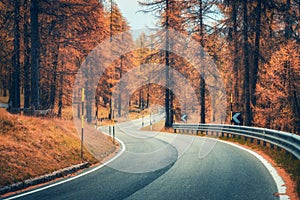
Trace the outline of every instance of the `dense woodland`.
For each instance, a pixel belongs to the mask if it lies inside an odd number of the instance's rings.
[[[299,52],[300,32],[299,28],[300,0],[140,0],[141,12],[150,12],[157,17],[156,26],[167,30],[174,30],[191,37],[200,43],[203,48],[211,56],[221,73],[226,90],[227,110],[226,123],[230,123],[230,95],[233,100],[233,111],[243,113],[244,125],[271,128],[300,134],[300,56]],[[72,91],[76,73],[88,54],[100,43],[113,35],[129,30],[130,26],[122,15],[117,5],[112,1],[82,0],[12,0],[0,0],[0,49],[0,96],[9,96],[10,113],[20,113],[20,107],[24,107],[24,114],[28,108],[42,109],[53,108],[59,117],[63,108],[72,103]],[[208,88],[212,86],[192,68],[188,62],[168,51],[155,50],[155,36],[162,33],[157,32],[152,35],[141,34],[138,40],[127,34],[127,41],[133,40],[140,48],[123,56],[113,62],[99,81],[96,98],[96,104],[111,107],[112,103],[111,99],[113,88],[127,71],[141,65],[148,63],[161,63],[178,71],[189,80],[197,94],[200,104],[195,110],[201,123],[209,123],[213,121],[211,97]],[[172,91],[157,84],[146,84],[131,95],[133,100],[128,103],[136,104],[138,108],[147,107],[153,104],[160,104],[165,106],[167,115],[166,120],[166,128],[172,126],[174,115],[178,115],[177,110],[184,110],[178,102],[178,98]],[[114,104],[118,109],[118,115],[122,116],[121,99],[124,94],[120,93]],[[166,43],[166,49],[176,48],[167,42],[169,36],[165,36]]]

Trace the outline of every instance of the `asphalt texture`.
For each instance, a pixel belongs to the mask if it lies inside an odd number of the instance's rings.
[[[109,200],[126,199],[130,200],[149,199],[175,199],[221,200],[269,200],[280,199],[273,195],[277,190],[276,184],[268,171],[262,163],[255,157],[247,152],[225,143],[218,142],[217,140],[191,136],[166,133],[144,132],[139,130],[141,121],[138,120],[121,124],[116,126],[116,136],[124,142],[126,149],[124,153],[112,162],[96,171],[71,181],[43,190],[17,198],[24,200],[71,200],[82,199]],[[102,129],[107,132],[107,127]]]

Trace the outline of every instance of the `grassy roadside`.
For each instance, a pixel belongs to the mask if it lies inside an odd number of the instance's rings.
[[[173,133],[174,131],[174,129],[172,128],[166,128],[164,127],[165,123],[165,120],[160,120],[162,121],[159,121],[155,123],[153,123],[152,128],[152,130],[151,130],[150,126],[146,126],[141,129],[141,130],[145,131],[157,131],[166,132]]]
[[[162,131],[163,131],[165,122],[166,121],[163,120],[159,121],[155,123],[153,123],[152,128],[152,130],[150,128],[150,126],[146,126],[140,129],[144,131]]]
[[[80,157],[80,141],[72,120],[66,120],[42,118],[38,118],[8,114],[5,109],[0,109],[0,169],[1,173],[0,178],[0,187],[6,186],[16,182],[23,181],[29,178],[37,177],[66,167],[88,161],[91,165],[99,162],[84,148],[84,161]],[[103,156],[115,149],[115,147],[109,138],[105,136],[102,136],[100,141],[96,141],[103,145],[102,146]]]

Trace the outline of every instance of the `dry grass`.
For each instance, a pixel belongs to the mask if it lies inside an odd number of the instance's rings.
[[[141,129],[141,130],[145,131],[157,131],[164,132],[173,133],[174,131],[174,129],[172,128],[166,128],[164,127],[165,123],[165,120],[160,120],[162,121],[159,121],[155,123],[153,123],[152,128],[152,130],[151,130],[150,126],[146,126]]]
[[[128,115],[117,116],[117,110],[113,111],[115,112],[115,123],[120,123],[125,122],[130,120],[134,120],[140,118],[151,115],[150,114],[150,110],[148,109],[141,110],[138,108],[134,106],[131,106],[129,110],[129,111]],[[98,121],[98,125],[101,126],[105,126],[113,124],[112,121],[113,120],[108,120],[109,112],[109,108],[100,106],[98,106],[98,116],[99,120],[101,118],[103,119],[100,124],[100,120]]]
[[[145,131],[162,131],[166,128],[164,128],[165,120],[160,120],[162,121],[159,121],[155,123],[152,124],[152,130],[151,130],[150,126],[146,126],[141,129],[141,130]]]
[[[1,173],[0,180],[0,187],[30,178],[35,177],[52,172],[59,169],[71,166],[72,165],[82,163],[83,161],[80,157],[80,141],[75,129],[73,121],[67,120],[40,118],[29,117],[9,114],[4,109],[0,109],[0,169]],[[105,136],[101,136],[97,142],[101,145],[100,151],[103,159],[108,153],[116,149],[112,142]],[[99,162],[84,148],[84,160],[89,162],[92,164]]]
[[[9,90],[7,90],[7,96],[6,97],[0,96],[0,103],[8,103],[9,97]],[[24,105],[24,94],[20,93],[20,104],[22,108]]]
[[[0,96],[0,103],[8,103],[9,98],[8,94],[6,97]]]

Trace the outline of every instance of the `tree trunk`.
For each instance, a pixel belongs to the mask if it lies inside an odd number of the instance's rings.
[[[245,0],[243,2],[243,26],[244,26],[243,30],[243,34],[244,42],[243,48],[244,70],[245,68],[244,77],[244,95],[245,100],[244,104],[245,116],[245,124],[246,126],[250,126],[252,123],[252,114],[250,102],[250,93],[249,80],[250,82],[249,73],[249,59],[248,54],[249,54],[248,50],[249,46],[248,37],[248,18],[247,13],[248,15],[248,10],[247,5],[248,7],[248,2],[249,1]]]
[[[166,69],[165,76],[166,80],[165,99],[165,108],[166,114],[165,127],[168,128],[172,127],[173,122],[171,110],[171,92],[169,88],[169,74],[170,60],[170,56],[169,52],[170,48],[169,39],[169,0],[166,0],[166,41],[165,45],[166,49],[165,56],[165,63]]]
[[[206,108],[205,101],[205,89],[206,85],[203,75],[204,77],[204,68],[203,64],[202,59],[204,59],[204,31],[203,16],[203,11],[202,0],[199,0],[199,16],[198,14],[199,20],[199,30],[200,42],[201,46],[203,49],[200,50],[201,68],[200,87],[200,107],[201,105],[200,114],[200,123],[205,124],[205,112]]]
[[[58,110],[58,114],[57,114],[60,119],[62,115],[62,109],[63,103],[62,105],[63,90],[63,74],[60,74],[60,88],[59,95]]]
[[[58,41],[56,48],[57,48],[54,56],[53,66],[52,73],[52,77],[53,77],[50,88],[50,105],[53,106],[55,105],[56,93],[57,76],[57,69],[59,53],[60,46]],[[57,37],[59,38],[59,36]],[[59,39],[57,40],[59,41]]]
[[[3,97],[7,97],[7,77],[8,76],[4,75],[4,79],[2,80],[3,90]]]
[[[147,97],[146,104],[146,108],[149,108],[150,104],[150,82],[148,85]]]
[[[233,92],[234,96],[233,100],[234,106],[234,110],[238,111],[240,108],[240,103],[239,105],[240,99],[240,89],[239,84],[241,83],[240,80],[239,60],[238,55],[238,50],[239,52],[238,45],[238,36],[237,25],[238,27],[237,20],[237,4],[234,0],[233,5],[232,11],[233,29],[233,39],[234,45],[233,43],[234,49],[234,64],[233,68],[234,74],[234,85]]]
[[[108,119],[111,120],[112,120],[113,116],[113,112],[112,99],[112,95],[110,95],[109,104],[109,114]]]
[[[12,102],[12,107],[11,112],[14,113],[19,113],[20,111],[20,29],[19,25],[20,21],[20,4],[19,0],[14,0],[14,50],[12,60],[13,58],[13,72],[12,89],[10,94],[11,96],[10,98]]]
[[[38,17],[39,9],[38,0],[31,0],[30,14],[31,34],[31,102],[33,106],[34,106],[36,110],[39,106],[39,64],[40,60],[39,49],[39,26]]]
[[[30,70],[30,43],[29,36],[30,38],[29,31],[29,24],[28,26],[29,20],[29,16],[27,12],[26,12],[28,9],[28,1],[26,0],[24,0],[24,2],[23,6],[25,11],[24,14],[24,26],[23,24],[24,32],[24,108],[25,108],[24,112],[25,114],[29,114],[28,110],[30,106],[30,79],[31,75]]]
[[[120,82],[120,89],[118,95],[118,116],[120,117],[122,113],[121,114],[122,104],[122,98],[121,94],[122,88],[122,82]],[[123,61],[123,55],[121,55],[120,60],[120,81],[122,77]]]
[[[138,106],[141,111],[142,109],[142,103],[143,99],[142,94],[142,87],[139,92],[139,99],[138,104],[139,102]]]
[[[290,39],[292,36],[293,31],[292,26],[292,17],[290,13],[291,3],[291,1],[289,0],[286,1],[285,10],[285,37],[286,39]]]
[[[258,73],[259,63],[260,47],[260,43],[261,25],[261,20],[262,4],[261,0],[259,0],[257,1],[256,14],[256,27],[255,40],[254,59],[253,69],[251,75],[252,73],[251,88],[251,103],[254,108],[256,105],[256,88]]]

